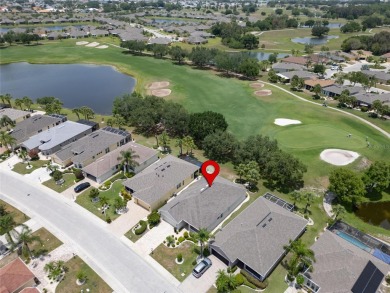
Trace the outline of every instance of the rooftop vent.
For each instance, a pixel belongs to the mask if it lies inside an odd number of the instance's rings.
[[[269,217],[268,222],[272,221],[272,218],[270,218]]]
[[[263,228],[266,227],[267,224],[266,223],[262,225]]]

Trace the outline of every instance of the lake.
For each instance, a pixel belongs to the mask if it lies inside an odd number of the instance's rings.
[[[21,26],[15,27],[7,27],[9,28],[0,27],[0,34],[3,33],[5,33],[15,28],[29,29],[33,30],[37,28],[42,28],[47,31],[61,31],[66,28],[70,27],[70,25],[65,25],[67,26],[62,25],[64,26],[48,26],[26,27]],[[79,28],[83,26],[81,25],[73,25],[73,27]]]
[[[254,51],[250,52],[246,51],[248,52],[229,52],[229,54],[243,54],[247,55],[252,58],[257,58],[259,61],[268,60],[269,56],[273,53],[259,52]],[[277,58],[283,58],[290,55],[291,54],[282,53],[278,53]]]
[[[382,227],[390,231],[390,201],[386,202],[371,202],[362,204],[356,212],[356,215],[364,221],[370,224]]]
[[[329,27],[330,29],[339,28],[345,24],[346,23],[330,23],[325,27]],[[302,28],[309,28],[309,26],[301,25],[299,26]]]
[[[319,45],[324,44],[328,42],[328,40],[337,38],[340,36],[334,35],[330,35],[328,36],[324,36],[320,38],[316,37],[310,37],[294,38],[290,40],[295,43],[306,44]]]
[[[73,64],[50,64],[46,65],[23,63],[14,63],[0,66],[0,94],[10,93],[14,98],[20,98],[27,96],[34,100],[37,98],[45,96],[53,96],[60,99],[66,108],[74,108],[82,106],[87,106],[93,109],[96,113],[103,114],[111,114],[112,105],[114,98],[133,91],[136,81],[134,78],[116,71],[113,67],[109,66]]]

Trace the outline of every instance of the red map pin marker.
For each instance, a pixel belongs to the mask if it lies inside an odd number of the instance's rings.
[[[211,160],[207,160],[209,161],[204,162],[201,167],[201,171],[202,173],[209,185],[211,187],[214,180],[216,178],[220,171],[220,168],[217,162]]]

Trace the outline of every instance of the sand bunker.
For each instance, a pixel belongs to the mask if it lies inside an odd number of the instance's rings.
[[[161,89],[169,86],[171,84],[167,81],[162,81],[160,82],[154,82],[148,85],[147,88],[148,89],[153,90],[157,89]]]
[[[279,126],[284,126],[297,124],[301,124],[302,122],[298,120],[289,119],[281,118],[277,118],[276,120],[275,118],[274,124],[278,125]]]
[[[102,45],[100,46],[95,47],[99,49],[105,49],[109,47],[106,45]]]
[[[344,166],[349,164],[356,160],[359,156],[359,154],[355,152],[346,150],[336,149],[325,149],[327,150],[322,151],[320,155],[321,160],[322,160],[330,164],[338,166]]]
[[[80,41],[75,43],[77,44],[75,45],[86,45],[90,43],[85,41]]]
[[[86,47],[95,47],[99,45],[100,44],[96,42],[92,42],[92,43],[87,44]]]
[[[159,97],[165,97],[171,94],[171,90],[169,89],[156,89],[151,91],[152,95]]]
[[[259,82],[255,82],[257,83],[252,83],[251,82],[250,87],[255,88],[260,88],[264,87],[264,84]]]
[[[254,94],[258,96],[268,96],[272,94],[272,91],[270,90],[257,90],[259,91],[255,91]]]

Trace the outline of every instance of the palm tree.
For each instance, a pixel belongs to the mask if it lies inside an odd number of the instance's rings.
[[[59,168],[58,165],[51,164],[53,163],[50,161],[48,161],[46,168],[46,170],[52,173],[58,169]]]
[[[322,88],[320,84],[316,84],[313,88],[313,92],[314,92],[316,97],[319,98],[322,91]]]
[[[12,96],[9,94],[5,94],[4,96],[4,100],[11,106],[11,104]]]
[[[14,146],[17,140],[8,133],[4,131],[0,131],[0,146],[5,146],[9,149],[13,149]]]
[[[65,262],[60,260],[59,261],[51,262],[46,264],[44,268],[44,271],[48,273],[48,275],[49,279],[54,280],[58,280],[59,277],[66,271]]]
[[[308,207],[312,204],[314,200],[315,194],[311,192],[306,192],[303,194],[303,198],[306,202],[304,213],[306,214],[308,211]]]
[[[9,126],[13,127],[15,126],[15,122],[8,116],[7,115],[3,115],[0,119],[0,128],[5,127],[6,127],[8,131],[9,130]]]
[[[194,234],[194,238],[199,241],[201,247],[200,256],[202,259],[203,257],[203,248],[204,242],[207,242],[211,237],[211,232],[210,232],[205,228],[200,228],[198,232]]]
[[[26,96],[22,98],[22,103],[26,106],[28,110],[31,110],[31,105],[32,107],[33,101],[28,97]]]
[[[80,109],[78,108],[73,108],[72,111],[72,113],[76,114],[79,121],[80,119]]]
[[[82,114],[83,115],[85,120],[89,120],[89,119],[93,118],[95,113],[94,112],[91,108],[84,106],[82,106],[79,110],[80,114]]]
[[[346,211],[345,207],[339,204],[336,205],[332,207],[332,211],[336,221],[339,219],[341,219],[346,212]]]
[[[29,245],[35,242],[42,244],[42,242],[39,236],[33,235],[32,236],[32,231],[29,227],[25,226],[23,226],[22,231],[18,234],[17,239],[17,243],[21,245],[22,245],[22,249],[23,255],[27,256],[27,255],[31,258],[33,257],[32,253],[30,249]]]
[[[116,124],[120,130],[121,126],[122,126],[126,124],[126,120],[120,115],[119,114],[115,114],[114,117],[114,124]]]
[[[22,99],[17,99],[19,98],[15,99],[15,105],[16,107],[20,107],[20,109],[22,109],[23,103]]]
[[[1,217],[0,218],[0,235],[5,234],[6,234],[7,238],[7,241],[12,245],[14,245],[14,241],[12,235],[13,234],[15,233],[14,229],[16,226],[17,225],[13,218],[12,214],[7,214]]]
[[[310,267],[315,260],[314,252],[310,249],[305,246],[307,245],[303,243],[301,239],[293,241],[290,240],[290,244],[288,246],[284,246],[284,249],[292,253],[292,257],[289,264],[289,271],[294,277],[299,273],[300,269],[306,268]]]
[[[126,151],[121,151],[120,154],[121,156],[116,159],[119,161],[121,161],[121,163],[120,163],[123,167],[124,168],[124,172],[130,172],[130,168],[133,168],[139,165],[139,163],[133,159],[139,158],[139,156],[135,154],[135,153],[131,148]]]
[[[182,138],[178,138],[176,141],[176,142],[175,146],[178,147],[179,147],[180,151],[180,156],[182,156],[183,143],[183,139]]]
[[[195,144],[193,138],[190,136],[185,136],[183,139],[183,146],[187,147],[186,148],[186,153],[188,156],[188,150],[190,150],[190,154],[192,154],[192,149],[196,148],[195,147]]]
[[[289,194],[292,200],[293,198],[294,202],[293,204],[294,206],[294,210],[296,206],[296,202],[301,200],[302,198],[302,194],[298,191],[294,190],[296,191],[294,191]]]
[[[107,125],[111,127],[113,127],[115,123],[114,119],[110,118],[108,118],[106,122]]]
[[[21,149],[19,153],[18,157],[23,160],[23,162],[27,159],[28,155],[28,153],[26,149]]]
[[[166,131],[163,131],[159,138],[160,141],[162,146],[163,146],[163,151],[166,152],[168,148],[170,141],[169,137]]]

